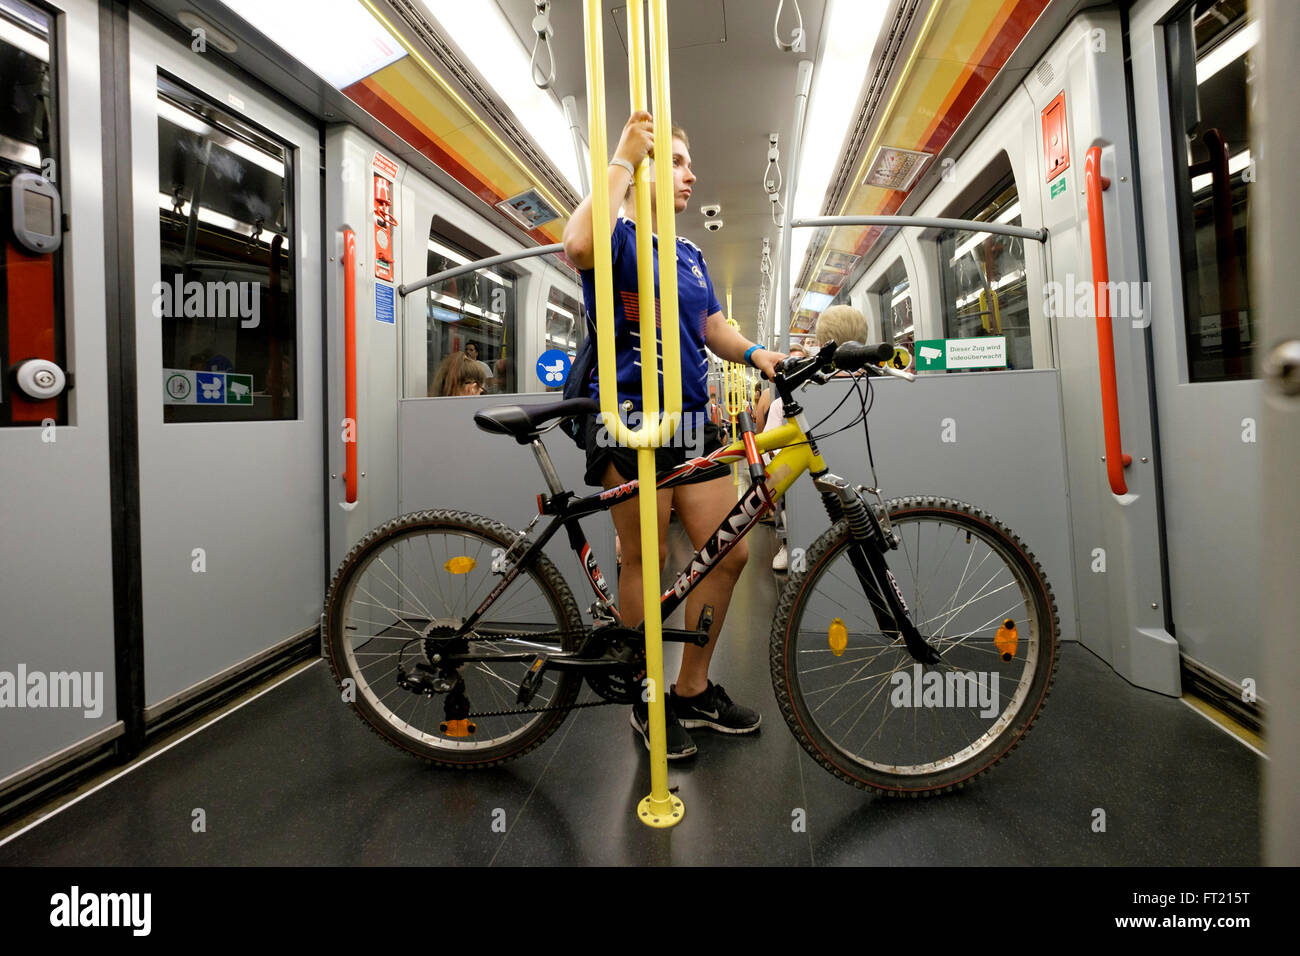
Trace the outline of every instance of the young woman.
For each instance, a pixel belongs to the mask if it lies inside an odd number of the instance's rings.
[[[607,171],[610,197],[625,197],[626,212],[621,218],[612,207],[609,221],[594,225],[590,196],[582,202],[569,220],[564,231],[565,253],[581,271],[590,334],[595,335],[594,242],[611,242],[613,256],[615,339],[618,358],[617,383],[620,405],[628,401],[639,412],[641,392],[641,326],[637,313],[636,229],[655,229],[655,202],[652,195],[652,223],[638,223],[629,196],[635,167],[653,151],[653,118],[641,110],[629,118]],[[669,759],[688,757],[697,750],[685,728],[704,727],[737,735],[758,729],[759,714],[733,703],[722,688],[709,679],[708,668],[733,590],[748,555],[743,539],[702,581],[687,599],[686,620],[692,627],[706,604],[715,608],[708,646],[684,645],[681,668],[667,700]],[[725,361],[747,361],[770,376],[784,356],[751,343],[726,324],[699,248],[681,237],[677,241],[678,297],[684,420],[698,429],[706,420],[708,403],[706,347]],[[675,509],[696,550],[702,546],[736,502],[730,472],[720,476],[658,492],[660,566],[666,554],[666,535],[670,511]],[[619,600],[624,621],[632,625],[644,618],[638,506],[633,499],[610,509],[622,549]],[[587,426],[587,483],[609,488],[637,477],[636,451],[616,447],[595,417]],[[672,156],[675,212],[684,212],[695,181],[685,132],[674,127]],[[657,468],[662,471],[686,460],[684,447],[658,449]],[[648,743],[648,721],[644,704],[633,707],[632,724]],[[703,424],[706,454],[721,443],[716,426]],[[599,385],[593,374],[591,397],[599,397]],[[658,240],[655,236],[655,272],[658,276]]]

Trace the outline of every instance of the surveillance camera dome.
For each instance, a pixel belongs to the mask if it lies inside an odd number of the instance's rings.
[[[705,223],[705,227],[708,231],[715,232],[721,229],[724,224],[722,220],[714,219]]]
[[[717,217],[720,213],[720,205],[716,204],[701,206],[701,213],[706,217]]]

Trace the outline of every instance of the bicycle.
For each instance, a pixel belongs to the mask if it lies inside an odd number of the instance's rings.
[[[893,796],[931,795],[956,788],[988,770],[1019,744],[1042,708],[1054,680],[1059,624],[1051,588],[1031,551],[998,520],[970,505],[933,496],[884,500],[877,489],[856,486],[830,473],[793,391],[841,373],[865,372],[867,397],[853,378],[866,434],[870,378],[887,374],[912,380],[916,376],[874,364],[892,357],[893,347],[827,343],[816,356],[785,360],[773,381],[787,412],[784,426],[758,435],[743,421],[741,438],[707,456],[694,458],[657,479],[657,488],[669,488],[709,468],[722,475],[732,462],[747,461],[752,484],[711,537],[661,595],[664,619],[805,471],[810,472],[832,524],[806,551],[805,569],[791,574],[780,596],[770,638],[770,670],[778,706],[799,743],[824,768],[858,788]],[[598,403],[583,397],[536,407],[505,406],[477,412],[476,425],[531,447],[548,486],[536,515],[522,532],[480,515],[430,510],[397,517],[369,533],[344,557],[327,594],[324,639],[333,671],[362,721],[395,746],[443,767],[485,768],[524,755],[549,738],[571,709],[639,700],[644,676],[644,633],[623,621],[579,521],[637,493],[637,480],[579,498],[562,486],[540,437],[570,416],[595,413]],[[542,548],[563,527],[595,597],[588,627],[571,590]],[[664,641],[707,643],[713,609],[706,607],[694,629],[663,628]],[[577,703],[584,679],[600,699]],[[552,519],[536,536],[531,531],[544,515]],[[776,453],[765,469],[761,455]]]

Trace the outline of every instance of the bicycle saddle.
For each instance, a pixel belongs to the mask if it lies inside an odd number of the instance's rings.
[[[594,398],[576,398],[548,404],[523,406],[517,405],[499,406],[475,412],[474,421],[478,428],[491,433],[511,435],[521,444],[528,444],[538,437],[544,425],[553,420],[599,412],[600,405]]]

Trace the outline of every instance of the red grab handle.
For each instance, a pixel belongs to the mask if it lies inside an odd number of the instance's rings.
[[[1093,146],[1087,152],[1084,166],[1091,251],[1103,425],[1108,479],[1112,492],[1117,495],[1127,494],[1123,469],[1131,464],[1132,458],[1122,451],[1115,366],[1115,356],[1112,324],[1109,308],[1108,283],[1108,265],[1102,193],[1109,185],[1109,181],[1100,175],[1101,147]]]
[[[345,456],[344,475],[346,494],[346,503],[353,504],[357,501],[357,441],[356,356],[356,316],[355,269],[356,237],[353,230],[345,227],[343,235],[344,243],[343,258],[344,277],[343,286],[344,311],[345,412],[344,435]]]

